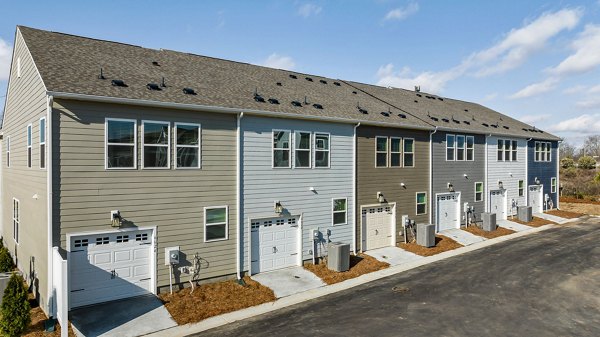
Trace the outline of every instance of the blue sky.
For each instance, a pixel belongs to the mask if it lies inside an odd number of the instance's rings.
[[[579,144],[586,135],[600,134],[600,0],[578,1],[397,1],[393,0],[271,1],[41,1],[4,1],[0,2],[0,13],[4,14],[0,24],[0,96],[5,96],[15,27],[21,25],[78,35],[129,43],[151,48],[164,48],[361,82],[412,89],[419,84],[422,90],[453,98],[477,102],[566,138],[571,143]]]

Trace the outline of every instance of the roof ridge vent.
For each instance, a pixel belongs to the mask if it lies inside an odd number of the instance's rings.
[[[183,89],[183,93],[187,95],[196,95],[196,93],[194,89],[190,88],[186,88],[188,87],[184,88]]]
[[[156,66],[160,66],[159,62],[155,61],[152,61],[152,65]]]
[[[310,82],[313,82],[313,79],[310,77],[305,77],[306,80]]]
[[[289,77],[293,79],[297,79],[297,76],[293,74],[289,74]]]
[[[360,113],[364,114],[368,114],[368,111],[367,110],[360,107],[360,102],[357,102],[356,108],[357,108]]]
[[[268,101],[269,103],[274,104],[279,104],[279,101],[277,99],[273,98],[269,98]]]
[[[341,83],[336,81],[332,83],[337,86],[341,86]]]
[[[319,81],[319,82],[323,84],[327,84],[327,81],[322,79]]]
[[[160,91],[162,90],[158,84],[154,83],[149,83],[145,86],[150,90],[155,91]]]
[[[302,103],[298,101],[292,101],[291,104],[296,107],[302,107]]]
[[[323,109],[323,106],[320,104],[315,103],[314,105],[313,103],[313,107],[317,109]]]
[[[117,79],[113,79],[111,82],[112,87],[113,86],[122,87],[128,87],[128,86],[123,80]]]

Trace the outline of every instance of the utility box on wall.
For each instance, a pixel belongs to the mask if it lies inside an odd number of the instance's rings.
[[[517,213],[519,221],[528,222],[532,221],[533,218],[532,213],[532,207],[530,206],[519,206],[517,209]]]
[[[435,224],[417,224],[417,234],[416,241],[417,239],[417,244],[426,247],[431,247],[435,246]]]
[[[350,258],[350,244],[347,244],[339,242],[329,243],[328,248],[328,252],[327,265],[329,269],[335,271],[339,272],[343,272],[349,270]]]

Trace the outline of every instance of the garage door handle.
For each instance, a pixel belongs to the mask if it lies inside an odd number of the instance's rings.
[[[277,253],[277,248],[275,247],[272,248],[273,253]]]
[[[379,234],[378,230],[375,230],[375,234],[378,235]]]
[[[116,277],[116,273],[115,270],[112,270],[111,273],[111,279],[114,279]]]

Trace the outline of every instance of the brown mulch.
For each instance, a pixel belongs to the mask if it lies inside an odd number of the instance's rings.
[[[176,322],[181,325],[200,321],[210,317],[274,301],[276,298],[272,290],[251,279],[247,276],[243,278],[245,286],[238,284],[236,280],[232,280],[200,285],[190,294],[191,288],[185,288],[172,294],[168,293],[158,295]]]
[[[47,316],[45,314],[39,306],[36,300],[30,294],[30,300],[29,300],[31,307],[30,316],[31,314],[31,322],[29,327],[27,328],[22,336],[27,337],[59,337],[61,333],[61,327],[57,322],[56,327],[54,332],[46,332],[45,330],[44,321],[47,320]],[[76,336],[69,323],[68,332],[69,337],[76,337]]]
[[[560,198],[560,202],[563,203],[563,202],[568,203],[576,203],[591,204],[600,205],[600,199],[596,197],[592,197],[578,198],[570,196],[561,196]]]
[[[468,227],[464,227],[461,229],[472,234],[483,237],[487,239],[492,239],[498,237],[515,233],[515,231],[502,227],[497,226],[496,230],[489,232],[482,229],[474,225],[472,225]]]
[[[561,202],[560,207],[561,205],[561,210],[590,215],[600,215],[600,204],[578,203],[573,203]]]
[[[345,272],[338,272],[330,270],[325,262],[320,263],[316,265],[308,262],[304,264],[304,268],[313,273],[323,280],[326,284],[334,284],[369,273],[390,267],[388,263],[380,261],[366,254],[350,255],[350,269]]]
[[[549,220],[547,220],[537,217],[533,217],[533,220],[529,222],[525,222],[520,220],[517,218],[511,219],[510,221],[529,226],[534,227],[540,227],[544,225],[551,224],[556,224],[556,223]]]
[[[581,217],[583,214],[572,212],[561,210],[549,210],[551,211],[546,211],[547,214],[555,215],[556,216],[569,219]]]
[[[430,256],[458,248],[462,247],[464,246],[451,239],[445,236],[441,235],[436,235],[436,246],[429,248],[418,245],[416,243],[403,243],[399,244],[399,247],[415,254],[423,256]]]

